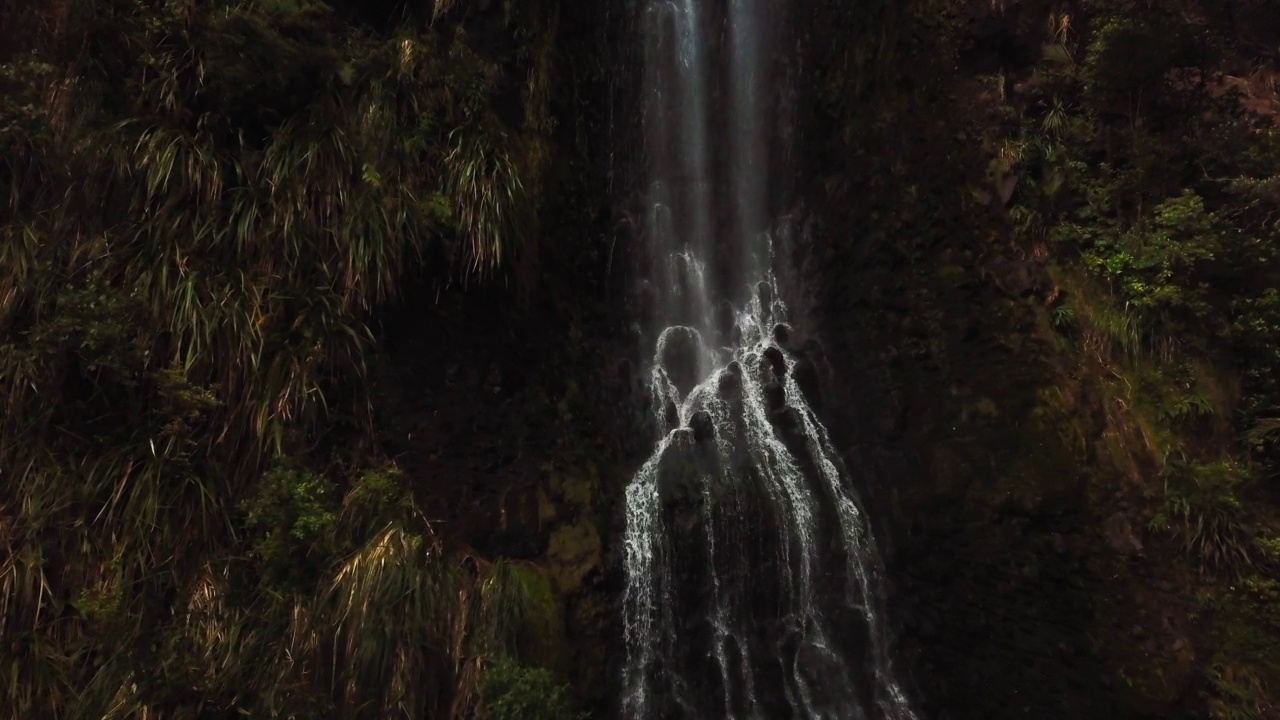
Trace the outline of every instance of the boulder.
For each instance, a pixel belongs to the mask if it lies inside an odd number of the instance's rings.
[[[695,442],[702,442],[714,439],[716,435],[716,428],[710,414],[704,410],[699,410],[694,413],[690,419],[689,426],[693,431],[693,435]]]
[[[771,411],[769,419],[778,429],[786,434],[797,434],[801,431],[802,425],[801,419],[798,411],[792,406],[784,406],[776,410]]]
[[[717,383],[717,391],[720,397],[727,401],[737,398],[741,389],[742,382],[740,374],[735,374],[731,372],[723,372],[718,376]]]
[[[766,312],[770,311],[773,299],[773,291],[772,287],[768,282],[762,281],[756,285],[756,294],[762,308]]]
[[[731,402],[741,401],[742,377],[741,367],[737,361],[732,361],[718,374],[716,385],[718,395],[723,400]]]
[[[695,445],[694,432],[691,428],[678,428],[673,433],[672,441],[665,449],[659,461],[658,490],[664,504],[673,504],[682,505],[691,503],[699,496],[698,483],[699,472],[697,458],[694,452]]]
[[[670,427],[677,425],[679,422],[679,414],[677,406],[671,399],[666,399],[664,406],[664,418],[667,426]]]
[[[715,325],[718,337],[724,342],[731,345],[735,344],[740,338],[736,322],[736,310],[728,301],[722,301],[715,307]]]
[[[785,389],[778,380],[775,378],[768,381],[764,387],[765,405],[770,412],[781,410],[786,406],[786,394]]]
[[[699,367],[702,344],[700,335],[695,329],[683,326],[676,326],[665,329],[658,340],[657,353],[657,362],[665,371],[668,377],[682,394],[688,393],[699,382]]]
[[[785,358],[781,351],[776,347],[770,346],[763,351],[763,358],[770,364],[773,374],[779,378],[785,377],[787,370]]]
[[[797,358],[791,368],[792,375],[799,389],[808,401],[810,405],[816,408],[821,406],[821,399],[819,387],[819,378],[817,370],[813,363],[806,358]]]
[[[785,323],[779,323],[774,326],[772,333],[774,342],[783,348],[788,348],[788,343],[791,337],[792,331],[790,326]]]

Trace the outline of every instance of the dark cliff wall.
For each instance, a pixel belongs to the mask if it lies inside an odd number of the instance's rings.
[[[871,505],[888,559],[889,609],[899,629],[899,649],[927,718],[1134,718],[1271,717],[1275,711],[1268,683],[1276,631],[1252,591],[1236,591],[1241,573],[1266,586],[1271,561],[1261,557],[1244,568],[1209,570],[1166,517],[1173,486],[1170,453],[1246,457],[1225,410],[1220,421],[1159,431],[1128,388],[1149,379],[1147,365],[1203,356],[1188,348],[1154,361],[1113,358],[1089,330],[1063,330],[1106,289],[1079,279],[1080,250],[1026,230],[1020,208],[1042,192],[1037,168],[1006,170],[1002,140],[1033,137],[1045,121],[1037,90],[1060,42],[1078,61],[1106,46],[1103,32],[1154,10],[1141,3],[902,3],[889,10],[805,3],[806,191],[811,231],[793,248],[797,290],[807,311],[806,328],[825,348],[824,408]],[[1250,143],[1267,143],[1267,91],[1232,76],[1266,72],[1276,15],[1250,3],[1184,4],[1157,14],[1167,31],[1145,40],[1147,48],[1175,47],[1182,31],[1224,50],[1214,70],[1245,90],[1243,104],[1263,129]],[[1238,500],[1249,511],[1248,537],[1264,545],[1274,528],[1268,490]],[[1250,362],[1224,348],[1199,361],[1230,376]],[[1157,94],[1167,78],[1156,73],[1133,87]],[[1098,152],[1080,169],[1125,162]],[[1194,125],[1193,111],[1145,110],[1185,115],[1167,122]],[[1192,347],[1203,330],[1183,329],[1179,337]]]
[[[540,236],[548,238],[530,266],[531,283],[441,289],[435,278],[425,277],[381,319],[376,408],[386,449],[416,482],[448,543],[489,558],[520,558],[543,567],[561,601],[566,643],[553,664],[557,675],[572,682],[579,705],[602,718],[614,711],[621,631],[616,605],[623,589],[618,555],[623,489],[644,448],[640,386],[632,365],[638,353],[626,304],[630,250],[616,228],[619,161],[613,158],[615,133],[626,129],[612,118],[619,93],[617,12],[603,4],[562,4],[556,9],[556,49],[551,101],[555,126],[546,183],[539,191]]]
[[[1268,670],[1246,646],[1271,647],[1272,630],[1258,616],[1256,598],[1232,599],[1234,572],[1202,573],[1177,534],[1154,526],[1164,502],[1161,461],[1134,429],[1144,422],[1115,389],[1138,371],[1063,338],[1066,298],[1087,296],[1093,286],[1071,279],[1079,257],[1042,251],[1019,235],[1016,207],[1029,202],[1027,170],[1011,186],[999,143],[1019,136],[1028,118],[1042,122],[1030,84],[1067,16],[1082,55],[1106,15],[1093,3],[849,3],[812,0],[798,4],[796,69],[802,170],[797,181],[804,231],[792,242],[788,285],[804,316],[797,329],[818,342],[823,409],[870,506],[888,565],[888,599],[903,669],[929,718],[1158,718],[1269,717]],[[505,295],[461,297],[388,323],[389,362],[398,367],[406,437],[431,437],[430,445],[403,444],[407,467],[437,488],[457,538],[486,554],[534,558],[548,567],[567,600],[566,622],[574,639],[565,661],[581,697],[600,715],[607,715],[620,651],[615,602],[622,587],[617,544],[621,491],[646,448],[638,420],[641,398],[627,362],[643,352],[628,329],[628,237],[622,222],[629,136],[626,37],[620,14],[602,11],[564,14],[561,35],[575,75],[597,73],[589,84],[562,87],[561,127],[576,126],[583,165],[565,168],[564,178],[591,178],[581,190],[548,189],[548,201],[563,207],[562,233],[601,238],[572,262],[546,261],[548,296],[524,307]],[[1189,2],[1176,12],[1249,50],[1227,54],[1222,67],[1231,72],[1265,58],[1273,17],[1254,3],[1201,7]],[[1216,429],[1192,442],[1238,453]],[[1254,93],[1245,101],[1266,110],[1266,97]]]

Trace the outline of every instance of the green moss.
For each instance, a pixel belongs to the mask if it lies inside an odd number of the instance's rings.
[[[547,560],[556,589],[563,594],[573,593],[581,587],[584,578],[599,567],[602,557],[602,545],[599,533],[594,523],[581,519],[577,523],[559,526],[551,535],[546,553]]]
[[[521,661],[564,672],[567,659],[565,652],[566,642],[563,601],[553,586],[550,574],[539,566],[526,562],[499,561],[491,569],[492,582],[502,585],[502,593],[516,599],[507,634],[511,655]]]
[[[570,475],[555,473],[551,474],[547,484],[551,490],[560,500],[564,504],[576,510],[584,510],[592,507],[598,495],[600,488],[598,471],[594,462],[587,461]]]

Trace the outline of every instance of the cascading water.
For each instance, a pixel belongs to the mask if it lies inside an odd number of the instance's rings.
[[[782,3],[763,0],[637,0],[644,51],[644,123],[648,181],[643,225],[655,346],[650,386],[659,441],[627,489],[624,716],[631,720],[663,718],[747,718],[914,719],[889,661],[878,595],[878,558],[864,513],[851,488],[849,475],[806,396],[806,360],[789,342],[787,310],[773,272],[773,235],[779,222],[775,189],[784,169],[776,160],[785,156],[779,54]]]

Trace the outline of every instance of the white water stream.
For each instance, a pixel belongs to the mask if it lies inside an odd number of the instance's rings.
[[[784,133],[776,106],[785,4],[760,0],[636,0],[645,54],[643,101],[648,187],[642,224],[652,275],[655,349],[649,373],[658,443],[627,489],[624,716],[631,720],[666,718],[914,719],[894,674],[878,594],[879,558],[850,477],[796,378],[802,358],[785,343],[787,311],[773,273],[770,193],[781,167],[769,167]]]

